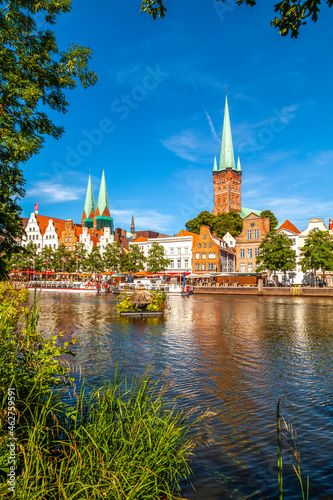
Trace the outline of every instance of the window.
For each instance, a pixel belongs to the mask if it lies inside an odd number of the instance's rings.
[[[212,246],[212,242],[209,242],[209,246],[211,249]]]
[[[70,245],[68,249],[69,249],[70,252],[72,250]]]
[[[252,253],[252,248],[248,248],[247,251],[247,258],[252,258],[253,252]]]
[[[312,229],[314,230],[312,231],[316,232],[320,229],[317,227],[316,227]]]
[[[203,245],[204,248],[208,247],[207,246],[206,242],[204,242]]]
[[[259,248],[255,248],[255,257],[258,257],[260,253],[260,249]]]
[[[252,240],[252,230],[247,230],[247,238],[248,240]]]
[[[75,249],[75,245],[73,245],[73,252]],[[103,248],[104,250],[104,245]]]
[[[205,234],[203,234],[203,239],[206,239],[207,235]]]
[[[295,245],[296,243],[296,239],[292,238],[291,237],[292,244]]]
[[[254,239],[259,239],[259,229],[254,229]]]
[[[69,237],[69,241],[71,244],[72,239],[73,238]]]
[[[208,257],[210,259],[215,259],[216,257],[216,253],[214,252],[209,252]]]
[[[195,259],[198,260],[200,259],[200,254],[198,253],[195,254]]]
[[[216,268],[216,264],[214,263],[209,263],[208,265],[208,269],[211,270],[215,270]]]
[[[108,238],[105,239],[106,245],[108,242]]]
[[[65,238],[65,243],[69,242],[68,241],[68,238],[66,236]]]
[[[40,248],[40,243],[38,243],[38,248]]]
[[[189,263],[188,259],[185,259],[185,268],[188,268],[189,264]]]
[[[189,253],[189,249],[190,248],[186,247],[184,249],[185,254],[188,254]]]
[[[54,250],[56,248],[56,244],[54,244],[53,246]]]
[[[170,248],[170,255],[174,255],[174,248]]]
[[[206,265],[204,262],[201,267],[202,270],[206,270]]]
[[[253,264],[252,263],[248,263],[248,267],[247,265],[248,269],[247,268],[248,272],[253,272]]]
[[[181,254],[181,249],[179,246],[177,249],[177,254]]]
[[[198,248],[201,248],[201,243],[198,243]]]
[[[170,268],[173,269],[174,269],[174,261],[170,261]]]
[[[246,249],[242,248],[240,250],[240,257],[241,259],[245,259],[245,250]]]
[[[202,257],[201,255],[202,259],[206,259],[206,253],[202,253]]]
[[[245,263],[241,263],[240,266],[240,272],[244,273],[245,271]]]
[[[200,264],[198,263],[196,264],[195,265],[195,270],[198,271],[200,270]]]
[[[178,269],[181,268],[181,261],[179,258],[177,261],[177,267]]]

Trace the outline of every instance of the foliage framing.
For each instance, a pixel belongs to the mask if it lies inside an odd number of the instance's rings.
[[[283,36],[291,35],[291,38],[298,38],[300,27],[306,24],[305,18],[310,17],[313,22],[316,22],[318,18],[318,14],[320,10],[321,0],[283,0],[274,5],[274,12],[279,14],[271,21],[271,25],[279,29],[279,34]],[[158,17],[164,18],[167,10],[164,4],[163,0],[142,0],[141,7],[141,12],[145,12],[151,15],[155,19]],[[252,7],[257,4],[257,0],[236,0],[235,4],[239,6],[245,4]],[[333,0],[325,0],[328,7],[333,7]],[[221,0],[223,3],[227,0]]]
[[[0,90],[0,175],[1,179],[0,198],[0,275],[5,275],[4,256],[14,251],[16,244],[15,239],[21,236],[23,230],[19,214],[21,210],[16,200],[24,195],[24,179],[19,165],[27,161],[42,148],[46,135],[57,139],[63,134],[63,127],[55,125],[47,115],[46,110],[66,113],[68,106],[64,90],[76,88],[78,81],[86,88],[96,83],[98,79],[97,75],[88,69],[88,62],[92,54],[89,48],[73,44],[65,51],[59,50],[54,32],[48,28],[55,24],[57,15],[71,11],[71,0],[13,0],[6,2],[0,1],[0,65],[1,69]],[[39,21],[43,19],[40,28],[37,16]]]

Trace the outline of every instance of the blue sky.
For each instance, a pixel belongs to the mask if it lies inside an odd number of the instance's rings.
[[[258,1],[257,7],[235,6],[233,0],[222,2],[198,0],[169,0],[167,16],[163,21],[140,13],[140,0],[99,1],[94,9],[88,0],[73,0],[72,13],[60,17],[55,28],[61,49],[74,42],[91,47],[94,53],[90,66],[99,76],[100,82],[86,91],[80,88],[68,92],[69,110],[66,115],[53,114],[54,121],[65,126],[65,133],[59,141],[48,139],[42,151],[24,166],[27,193],[22,205],[24,216],[29,216],[38,201],[41,215],[81,220],[88,177],[91,172],[96,202],[104,163],[111,212],[116,227],[129,228],[133,211],[137,230],[151,229],[173,235],[184,227],[185,222],[204,210],[213,211],[212,171],[214,155],[220,152],[226,85],[227,89],[235,156],[239,150],[243,172],[241,205],[259,210],[271,209],[282,223],[287,218],[301,230],[307,228],[307,221],[314,217],[324,218],[326,225],[333,214],[332,72],[333,9],[323,7],[317,23],[308,22],[296,40],[280,36],[275,28],[270,26],[275,1]]]

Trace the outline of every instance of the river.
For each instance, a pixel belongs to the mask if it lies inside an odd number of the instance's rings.
[[[44,292],[41,298],[40,328],[47,333],[53,326],[56,332],[66,330],[65,339],[73,335],[80,340],[74,349],[77,354],[74,361],[92,384],[100,384],[112,377],[116,366],[125,363],[124,373],[129,376],[143,373],[149,364],[158,377],[169,384],[170,393],[179,395],[178,406],[185,409],[196,407],[198,411],[210,410],[213,415],[200,425],[209,442],[201,447],[192,461],[194,491],[190,484],[184,484],[183,495],[187,500],[278,499],[276,428],[276,402],[281,398],[281,410],[287,421],[291,421],[296,431],[303,479],[310,478],[310,499],[333,500],[333,299],[309,297],[276,297],[197,295],[184,298],[169,297],[169,308],[164,319],[158,318],[140,319],[118,318],[114,308],[115,302],[112,296],[75,293]],[[284,456],[284,498],[292,499],[301,498],[300,485],[285,451]]]

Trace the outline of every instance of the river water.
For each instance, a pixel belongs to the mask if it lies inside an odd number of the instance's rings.
[[[79,340],[74,349],[77,355],[74,361],[92,384],[100,384],[112,377],[116,366],[125,363],[124,373],[129,376],[143,374],[148,364],[161,380],[168,382],[170,393],[179,395],[178,406],[183,409],[196,407],[198,411],[210,410],[213,415],[200,424],[208,442],[200,447],[198,456],[194,456],[192,462],[193,475],[191,484],[184,484],[183,495],[187,500],[272,499],[278,498],[277,476],[276,403],[281,398],[281,412],[297,432],[297,441],[303,479],[310,478],[310,499],[333,500],[333,298],[194,295],[190,297],[169,297],[170,309],[164,318],[139,319],[118,318],[114,308],[115,302],[113,296],[51,292],[46,292],[40,297],[42,306],[40,328],[46,332],[52,327],[58,332],[66,329],[65,339],[75,335]],[[292,499],[301,498],[300,486],[290,462],[288,453],[284,452],[284,498]]]

